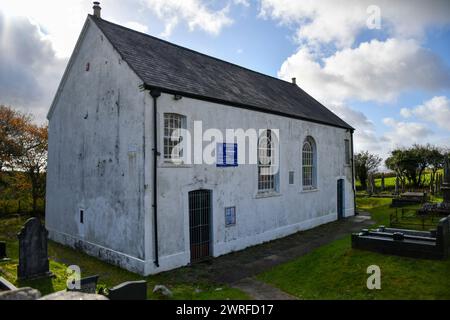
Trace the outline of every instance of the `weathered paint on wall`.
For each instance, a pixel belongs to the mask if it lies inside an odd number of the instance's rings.
[[[46,212],[46,225],[52,239],[82,248],[92,254],[99,255],[104,259],[142,273],[145,259],[145,222],[144,195],[146,191],[144,181],[144,154],[143,143],[145,136],[143,119],[146,111],[147,95],[138,89],[141,82],[128,66],[113,49],[111,45],[94,24],[88,22],[84,37],[73,60],[51,114],[49,122],[49,149]],[[84,209],[84,223],[80,224],[79,209]]]
[[[171,268],[175,260],[177,266],[190,263],[188,199],[188,191],[200,189],[212,190],[213,203],[212,216],[213,255],[217,256],[249,246],[267,241],[337,219],[337,179],[344,179],[345,205],[345,216],[354,215],[351,166],[345,165],[345,139],[350,139],[350,132],[344,129],[278,116],[186,98],[174,100],[172,95],[164,94],[158,99],[159,132],[162,132],[163,113],[177,113],[186,116],[187,129],[193,134],[194,121],[203,121],[203,132],[210,128],[219,129],[225,135],[226,129],[280,129],[280,165],[279,192],[266,196],[259,196],[257,188],[257,165],[219,168],[209,165],[186,165],[176,166],[165,163],[163,157],[159,157],[158,170],[158,227],[160,235],[160,269]],[[314,137],[317,148],[317,190],[309,191],[302,191],[301,149],[306,136]],[[237,222],[235,226],[225,227],[225,207],[236,206]],[[289,171],[294,171],[294,184],[290,185],[288,179]],[[163,146],[163,138],[160,133],[158,150]],[[153,272],[151,263],[146,265],[147,271]]]
[[[217,256],[337,219],[337,179],[345,179],[345,216],[354,215],[351,167],[345,165],[344,140],[350,138],[350,133],[343,129],[186,98],[174,100],[172,95],[164,94],[158,99],[159,148],[162,152],[162,121],[164,112],[174,112],[187,116],[187,128],[192,131],[194,120],[203,120],[203,130],[216,127],[225,133],[225,129],[280,129],[280,170],[279,193],[261,198],[257,192],[257,165],[245,165],[223,168],[207,165],[189,165],[175,166],[164,163],[160,156],[158,166],[158,221],[160,268],[154,266],[152,204],[152,123],[153,103],[149,94],[139,90],[140,80],[120,57],[94,24],[90,23],[61,88],[49,120],[49,159],[47,185],[46,225],[51,238],[59,242],[80,248],[90,254],[141,274],[155,273],[188,264],[190,260],[189,235],[188,192],[202,188],[212,190],[213,203],[212,214],[213,255]],[[301,146],[306,136],[313,136],[317,146],[318,170],[318,190],[303,192],[301,188]],[[225,227],[224,209],[235,205],[237,221],[235,226]],[[288,183],[289,171],[295,171],[293,186]],[[79,223],[79,209],[84,209],[84,224]]]

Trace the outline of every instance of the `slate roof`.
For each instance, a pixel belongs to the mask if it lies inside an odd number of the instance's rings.
[[[209,56],[127,28],[90,15],[90,17],[102,31],[121,56],[142,80],[147,88],[159,88],[162,92],[177,93],[186,96],[266,112],[349,129],[353,128],[297,86],[291,83]]]

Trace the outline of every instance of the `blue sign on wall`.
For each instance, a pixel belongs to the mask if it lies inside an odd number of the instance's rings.
[[[216,149],[216,166],[219,167],[237,167],[238,165],[237,157],[238,147],[237,143],[218,143]]]

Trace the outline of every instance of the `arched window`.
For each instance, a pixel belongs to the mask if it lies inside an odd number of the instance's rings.
[[[311,137],[307,137],[303,143],[302,152],[302,179],[303,189],[312,189],[316,188],[316,168],[317,170],[316,161],[317,163],[316,156],[316,147],[314,141]]]

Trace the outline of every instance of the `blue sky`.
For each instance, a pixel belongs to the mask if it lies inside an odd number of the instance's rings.
[[[419,0],[400,1],[332,0],[304,1],[288,0],[183,0],[105,0],[101,2],[103,18],[266,74],[288,80],[295,76],[299,85],[313,96],[356,128],[355,140],[356,150],[368,150],[385,157],[391,149],[416,143],[430,143],[450,148],[450,0],[423,1]],[[32,1],[20,0],[3,0],[0,7],[0,102],[34,113],[38,122],[43,121],[86,16],[92,9],[91,1],[81,0],[61,1],[51,0]],[[22,90],[24,83],[33,89]]]

